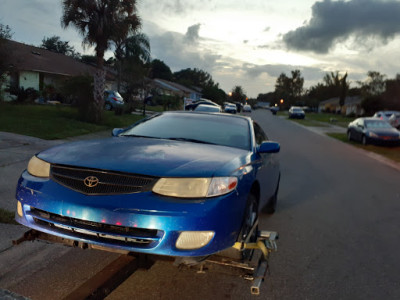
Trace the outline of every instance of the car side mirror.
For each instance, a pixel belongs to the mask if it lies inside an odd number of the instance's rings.
[[[280,150],[280,144],[276,142],[267,141],[265,142],[261,142],[263,143],[259,146],[258,151],[260,153],[278,153]]]
[[[112,136],[114,137],[118,136],[121,132],[123,132],[124,129],[122,128],[114,128],[112,131]]]

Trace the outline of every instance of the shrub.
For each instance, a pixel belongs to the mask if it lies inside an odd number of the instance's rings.
[[[28,102],[32,102],[39,97],[39,92],[36,90],[32,88],[28,88],[26,89],[22,87],[17,87],[13,86],[8,88],[8,91],[11,95],[15,95],[17,97],[16,100],[19,103]]]
[[[65,99],[67,99],[78,106],[79,116],[80,120],[93,123],[96,119],[96,110],[94,105],[93,88],[93,77],[88,75],[81,76],[72,77],[65,82],[61,89],[63,95]]]

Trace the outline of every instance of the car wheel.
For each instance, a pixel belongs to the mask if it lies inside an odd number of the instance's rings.
[[[368,143],[367,137],[364,135],[363,134],[361,141],[361,142],[363,145],[367,145]]]
[[[269,200],[266,206],[264,207],[263,212],[270,214],[271,214],[275,213],[276,209],[277,202],[279,189],[280,181],[280,174],[278,180],[278,181],[274,194]]]
[[[104,109],[108,111],[112,110],[112,105],[109,103],[105,103],[104,108]]]
[[[251,233],[252,226],[253,227],[255,222],[257,222],[258,218],[258,201],[256,197],[251,193],[248,197],[246,207],[246,212],[244,218],[242,222],[242,227],[237,240],[239,242],[243,242],[247,240],[249,234],[252,234],[250,238],[249,237],[249,242],[256,242],[258,229],[258,225]],[[219,253],[220,256],[242,261],[251,258],[252,254],[254,250],[252,249],[247,249],[240,251],[232,247],[227,249],[220,252]]]
[[[350,129],[347,133],[347,137],[350,142],[352,139],[351,132]]]

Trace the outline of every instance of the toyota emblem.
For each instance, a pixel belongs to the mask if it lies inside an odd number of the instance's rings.
[[[84,179],[84,183],[87,187],[92,188],[98,185],[99,181],[99,179],[97,177],[93,176],[89,176]]]

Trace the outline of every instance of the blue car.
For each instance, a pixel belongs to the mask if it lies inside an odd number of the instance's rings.
[[[269,141],[260,126],[248,117],[207,113],[185,112],[166,112],[142,120],[126,129],[114,129],[112,138],[74,142],[56,146],[34,155],[19,179],[16,192],[17,205],[16,220],[27,227],[58,237],[79,242],[94,248],[181,257],[198,257],[210,255],[231,247],[235,242],[243,240],[250,235],[251,229],[257,221],[259,211],[263,208],[271,213],[275,210],[280,176],[279,164],[276,153],[281,149],[278,143]]]

